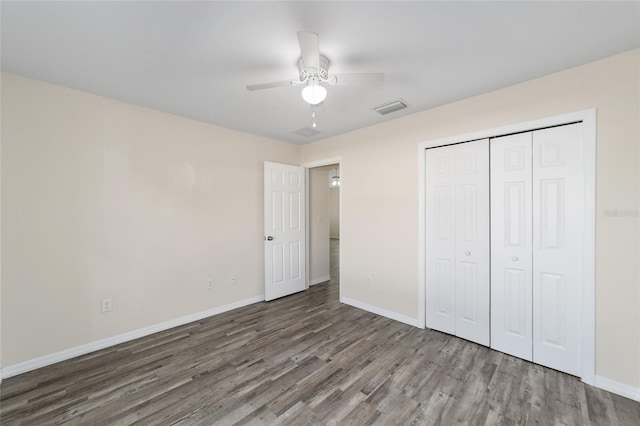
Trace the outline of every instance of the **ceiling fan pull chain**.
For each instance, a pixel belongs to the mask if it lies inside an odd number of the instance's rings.
[[[316,128],[315,113],[315,107],[316,106],[312,105],[312,127],[315,128]]]

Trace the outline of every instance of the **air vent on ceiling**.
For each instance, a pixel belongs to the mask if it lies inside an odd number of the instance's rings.
[[[374,108],[375,111],[382,115],[384,115],[400,110],[407,108],[408,104],[402,99],[398,99],[393,101],[385,103]]]
[[[314,136],[322,132],[319,131],[311,128],[306,127],[300,129],[293,132],[291,132],[300,136],[307,137],[309,137]]]

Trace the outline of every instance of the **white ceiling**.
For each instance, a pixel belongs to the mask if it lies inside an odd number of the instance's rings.
[[[303,144],[496,89],[589,62],[640,46],[640,2],[159,2],[1,2],[1,64],[3,70],[207,122],[298,144]],[[318,130],[322,132],[314,137],[301,137],[292,132],[311,125],[311,108],[300,98],[301,87],[288,87],[255,92],[247,92],[244,85],[296,78],[299,50],[296,33],[302,29],[320,34],[320,51],[331,60],[330,73],[385,72],[386,83],[380,88],[328,87],[328,97],[317,113]],[[408,101],[410,108],[383,117],[371,110],[374,106],[399,98]]]

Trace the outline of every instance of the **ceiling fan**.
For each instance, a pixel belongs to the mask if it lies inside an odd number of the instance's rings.
[[[246,88],[251,91],[290,86],[306,85],[302,91],[302,97],[309,104],[316,105],[324,101],[327,93],[326,89],[322,84],[333,86],[378,86],[383,83],[385,75],[380,73],[336,74],[329,74],[329,60],[319,52],[319,37],[317,33],[301,31],[297,33],[301,56],[298,62],[299,75],[298,79],[279,81],[261,84],[247,85]]]

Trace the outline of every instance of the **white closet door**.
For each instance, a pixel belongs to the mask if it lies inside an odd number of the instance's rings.
[[[427,280],[427,327],[449,333],[485,345],[490,344],[489,248],[489,140],[485,139],[451,146],[429,149],[426,154],[427,246],[426,276]]]
[[[488,346],[490,342],[490,333],[489,236],[489,139],[475,141],[456,145],[456,227],[456,242],[455,246],[456,270],[456,335],[463,338]]]
[[[492,139],[490,144],[491,158],[491,348],[531,361],[532,357],[532,174],[532,133],[524,133]]]
[[[533,356],[534,362],[575,375],[581,375],[581,270],[582,226],[584,214],[584,186],[580,137],[580,124],[533,131],[533,338]]]
[[[426,270],[427,296],[426,323],[427,327],[455,335],[455,217],[454,213],[455,193],[456,146],[445,147],[426,150]]]

